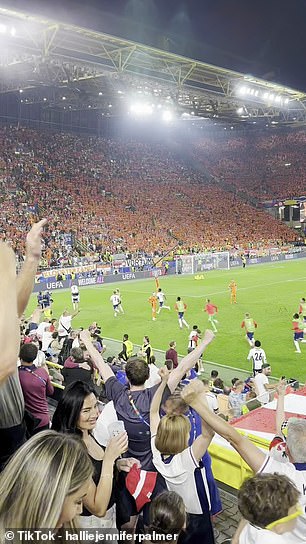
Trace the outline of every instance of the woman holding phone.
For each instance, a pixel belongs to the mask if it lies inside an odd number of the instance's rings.
[[[66,388],[53,416],[52,429],[59,432],[73,434],[81,436],[94,467],[94,475],[84,502],[83,512],[80,519],[82,528],[116,528],[116,514],[114,485],[114,478],[117,470],[128,472],[133,465],[139,462],[133,458],[119,459],[117,458],[128,449],[128,437],[126,432],[115,433],[104,449],[92,435],[99,415],[98,402],[93,386],[77,380]]]

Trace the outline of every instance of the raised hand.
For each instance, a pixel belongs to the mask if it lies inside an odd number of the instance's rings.
[[[33,224],[31,229],[27,235],[26,240],[26,256],[35,259],[40,259],[41,255],[41,239],[44,227],[47,223],[47,219],[42,219],[37,223]]]
[[[164,366],[159,369],[158,373],[161,378],[162,382],[167,382],[168,378],[169,378],[170,372],[166,366]]]
[[[191,380],[191,382],[182,390],[181,395],[186,404],[190,405],[195,400],[201,395],[202,397],[205,392],[203,382],[199,380],[195,379],[196,380]]]
[[[124,431],[116,436],[111,438],[108,443],[105,452],[105,457],[107,457],[113,461],[122,454],[126,452],[128,448],[128,436],[126,432],[127,431]]]

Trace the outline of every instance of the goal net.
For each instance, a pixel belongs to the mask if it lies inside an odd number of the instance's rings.
[[[191,274],[217,269],[230,269],[229,252],[215,252],[213,253],[203,253],[187,255],[181,255],[177,256],[176,263],[176,274]]]

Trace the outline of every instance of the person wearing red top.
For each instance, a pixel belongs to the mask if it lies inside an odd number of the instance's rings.
[[[178,365],[178,355],[176,349],[176,343],[175,341],[171,341],[169,345],[169,349],[166,352],[166,357],[165,355],[166,360],[172,360],[173,364],[173,368],[176,368]]]
[[[211,303],[210,299],[207,299],[206,301],[206,305],[204,310],[208,315],[208,320],[210,323],[214,332],[217,332],[217,329],[215,323],[219,323],[218,322],[216,318],[216,315],[218,311],[218,310],[217,306]]]
[[[304,337],[304,325],[302,316],[301,315],[300,317],[298,313],[294,313],[292,323],[292,328],[294,332],[294,336],[293,339],[296,350],[295,352],[297,353],[301,353],[299,342],[305,342]]]
[[[49,374],[44,368],[40,367],[37,368],[33,363],[36,358],[38,349],[35,345],[30,343],[31,344],[24,344],[20,350],[20,365],[18,368],[19,378],[24,397],[26,410],[39,422],[32,432],[32,434],[36,434],[37,432],[49,429],[50,422],[50,418],[47,400],[47,395],[52,395],[54,391],[53,385],[51,383]]]

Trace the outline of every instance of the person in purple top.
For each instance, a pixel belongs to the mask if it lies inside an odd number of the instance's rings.
[[[50,419],[47,399],[47,395],[52,395],[54,391],[48,372],[42,367],[37,367],[32,363],[36,359],[38,348],[33,344],[29,343],[22,346],[20,350],[20,365],[18,368],[19,378],[25,401],[25,408],[34,418],[38,420],[38,424],[32,432],[33,435],[40,431],[49,429]]]

